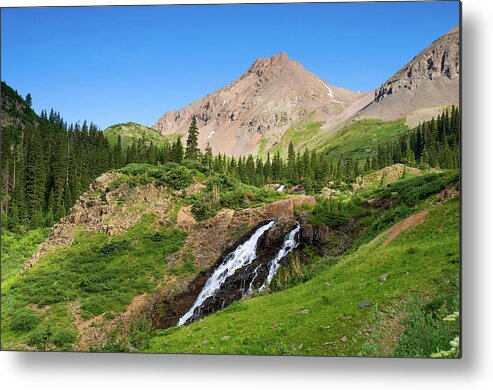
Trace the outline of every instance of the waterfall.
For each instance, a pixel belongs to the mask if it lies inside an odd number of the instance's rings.
[[[280,185],[278,189],[277,188],[277,192],[283,192],[285,188],[285,186],[284,185]]]
[[[244,243],[240,245],[232,252],[227,255],[221,265],[216,269],[212,275],[207,281],[192,307],[180,318],[177,324],[179,326],[183,325],[193,316],[196,309],[200,310],[203,303],[209,298],[215,295],[229,276],[233,275],[235,271],[248,265],[256,258],[256,251],[258,242],[262,235],[274,225],[276,221],[271,221],[257,229],[253,235]]]
[[[258,275],[258,271],[262,264],[260,264],[255,268],[253,277],[250,283],[249,287],[247,291],[247,294],[252,294],[253,290],[253,284],[256,279]]]
[[[298,224],[292,231],[291,230],[285,238],[282,246],[275,257],[271,261],[269,265],[269,272],[266,279],[264,283],[260,288],[259,291],[261,291],[269,285],[273,278],[275,274],[281,265],[280,262],[294,249],[299,245],[299,237],[297,236],[300,230],[300,225]]]

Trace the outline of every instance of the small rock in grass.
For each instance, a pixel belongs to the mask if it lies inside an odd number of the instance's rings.
[[[231,336],[227,335],[226,335],[222,337],[221,340],[221,341],[225,341],[229,340]]]
[[[373,305],[369,302],[365,301],[361,301],[358,305],[358,309],[359,308],[371,307]]]
[[[208,343],[207,339],[206,341],[205,339],[202,343],[202,345],[207,345]]]
[[[309,313],[309,310],[305,308],[303,310],[302,308],[299,312],[299,314],[306,315]]]
[[[388,273],[386,273],[384,274],[379,277],[379,281],[384,282],[386,281],[388,277]]]
[[[365,334],[368,334],[372,332],[372,328],[370,327],[366,327],[361,331]]]

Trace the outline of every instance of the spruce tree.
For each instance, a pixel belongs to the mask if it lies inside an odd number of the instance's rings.
[[[174,143],[171,150],[171,160],[172,162],[181,163],[183,159],[183,147],[181,139],[181,137],[179,137]]]
[[[30,93],[29,92],[26,96],[25,101],[28,107],[31,108],[32,106],[32,98]]]
[[[197,127],[197,122],[195,117],[193,117],[191,124],[188,131],[188,136],[186,146],[185,157],[186,159],[195,160],[198,156],[200,151],[198,147],[198,139],[199,131]]]
[[[295,175],[296,156],[293,144],[292,142],[289,143],[288,152],[288,164],[287,168],[288,172],[288,176],[291,181],[295,180],[296,176]]]

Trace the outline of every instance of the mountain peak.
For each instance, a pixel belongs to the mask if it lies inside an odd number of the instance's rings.
[[[257,58],[248,70],[247,74],[252,74],[252,73],[256,74],[260,77],[266,70],[271,69],[278,69],[284,67],[284,66],[293,62],[286,53],[282,52],[276,54],[271,57]]]
[[[162,134],[186,134],[192,117],[196,118],[200,129],[199,144],[202,149],[208,144],[217,152],[238,156],[259,151],[261,147],[265,150],[273,146],[290,126],[306,118],[315,121],[325,120],[337,116],[362,95],[344,89],[331,86],[303,67],[299,62],[291,60],[286,53],[281,52],[266,58],[257,58],[244,74],[228,85],[176,111],[166,113],[152,126]]]

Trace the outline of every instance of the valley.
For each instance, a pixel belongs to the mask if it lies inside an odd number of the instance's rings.
[[[164,113],[151,128],[135,122],[118,123],[102,131],[93,123],[66,124],[59,112],[43,110],[39,115],[33,110],[31,96],[24,98],[2,81],[2,269],[2,320],[1,349],[9,350],[334,356],[459,357],[458,340],[460,329],[460,173],[461,111],[459,105],[459,31],[456,27],[432,43],[374,91],[356,92],[325,82],[283,52],[256,60],[236,81],[180,109]]]

